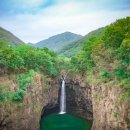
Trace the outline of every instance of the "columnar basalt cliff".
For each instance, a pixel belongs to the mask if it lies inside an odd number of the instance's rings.
[[[91,92],[91,88],[88,84],[84,82],[82,78],[78,76],[74,77],[76,78],[69,78],[69,76],[66,80],[67,96],[67,112],[76,116],[84,118],[88,120],[92,120],[93,119],[92,104]]]
[[[98,86],[92,86],[92,94],[93,112],[93,118],[94,118],[93,122],[93,126],[92,130],[129,130],[130,128],[130,101],[127,99],[122,99],[121,101],[121,95],[123,91],[119,86],[116,86],[112,81],[109,85],[109,86],[102,85]]]
[[[0,129],[3,130],[9,130],[7,129],[14,130],[38,130],[39,128],[39,123],[42,115],[43,118],[46,114],[46,110],[50,114],[55,108],[57,113],[59,110],[59,93],[60,81],[58,80],[49,78],[42,75],[36,74],[33,79],[33,82],[29,84],[27,88],[26,89],[26,94],[22,102],[14,102],[10,101],[7,105],[3,103],[0,104],[1,105],[0,110]],[[89,86],[85,84],[79,79],[73,79],[67,78],[69,79],[66,79],[67,102],[67,112],[76,116],[85,118],[86,119],[92,120],[92,110],[91,93],[90,86]],[[17,91],[17,86],[15,82],[11,79],[7,77],[0,77],[1,83],[5,83],[6,87],[9,87],[11,91]]]
[[[70,76],[67,76],[66,80],[67,102],[67,112],[73,115],[87,119],[93,121],[93,125],[92,130],[130,130],[130,104],[127,99],[123,101],[119,100],[119,96],[120,96],[123,90],[117,86],[112,82],[106,86],[104,84],[97,86],[93,86],[95,85],[90,86],[83,77],[76,75],[74,77]],[[56,109],[57,113],[59,110],[59,104],[58,99],[59,93],[60,81],[56,79],[49,78],[42,75],[36,74],[33,79],[33,82],[27,87],[23,102],[11,102],[10,104],[6,104],[0,103],[0,130],[39,130],[39,123],[42,115],[43,119],[45,114],[47,110],[50,114],[52,110]],[[17,87],[14,81],[6,77],[1,77],[0,82],[7,83],[4,85],[10,87],[10,91],[11,90],[17,91]]]
[[[83,118],[88,119],[86,120],[91,120],[93,119],[92,110],[92,103],[91,94],[91,90],[90,86],[81,81],[82,80],[84,79],[79,79],[79,81],[77,77],[77,79],[73,79],[69,77],[68,76],[65,80],[66,90],[66,98],[67,102],[66,100],[67,106],[67,113]],[[45,108],[42,115],[45,116],[48,114],[52,113],[53,112],[59,112],[59,98],[58,99],[57,104],[51,104],[51,100],[44,108]],[[59,96],[60,98],[60,88],[59,90]],[[60,83],[59,81],[59,86],[61,86]],[[46,96],[49,98],[51,97]]]
[[[116,84],[114,81],[107,83],[103,83],[98,85],[98,86],[90,84],[92,85],[90,85],[88,84],[86,79],[83,77],[76,75],[74,76],[70,76],[67,82],[67,85],[72,88],[75,93],[74,95],[75,100],[70,98],[69,97],[68,102],[72,102],[72,105],[68,106],[70,107],[70,112],[75,115],[85,118],[90,120],[93,119],[93,123],[92,130],[129,130],[130,128],[130,100],[122,96],[124,89],[123,89],[117,85]],[[76,106],[76,108],[72,107],[75,106]]]

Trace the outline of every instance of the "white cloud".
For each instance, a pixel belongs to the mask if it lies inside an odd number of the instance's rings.
[[[29,8],[32,7],[30,8],[35,7],[41,5],[42,3],[46,3],[48,1],[46,0],[12,0],[14,4],[19,5],[23,7]]]
[[[104,10],[94,11],[96,10],[91,11],[91,6],[92,8],[96,7],[93,3],[92,4],[84,4],[84,2],[75,2],[73,1],[69,2],[65,2],[65,0],[61,1],[57,0],[60,1],[56,4],[40,11],[39,13],[35,14],[27,14],[12,16],[9,17],[4,19],[4,18],[0,20],[0,25],[4,27],[12,32],[17,36],[26,42],[37,42],[44,39],[56,34],[61,33],[67,31],[72,31],[72,32],[80,34],[85,35],[91,31],[100,27],[105,26],[110,23],[115,21],[116,19],[121,18],[127,16],[130,14],[130,10],[120,11],[102,11]],[[36,5],[36,0],[33,0],[32,5],[35,3]],[[37,0],[38,4],[42,1],[41,0]]]

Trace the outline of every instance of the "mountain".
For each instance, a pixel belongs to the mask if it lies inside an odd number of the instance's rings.
[[[35,47],[46,47],[54,51],[59,51],[60,50],[65,46],[69,44],[82,38],[84,36],[79,35],[69,32],[65,32],[60,34],[59,34],[51,37],[45,40],[43,40],[35,44]]]
[[[15,36],[15,35],[10,32],[6,30],[1,27],[0,28],[0,40],[3,41],[12,46],[17,46],[23,44],[24,44],[24,42]]]
[[[29,42],[28,41],[27,45],[32,46],[34,47],[35,45],[33,43]]]
[[[89,33],[81,39],[71,43],[63,47],[58,53],[63,56],[67,57],[71,57],[78,53],[81,49],[83,46],[85,41],[88,40],[90,40],[88,39],[92,36],[100,36],[98,37],[102,36],[103,32],[104,34],[104,29],[106,28],[100,28],[98,29],[93,31]]]

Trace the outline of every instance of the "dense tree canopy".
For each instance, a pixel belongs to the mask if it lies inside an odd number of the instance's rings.
[[[78,50],[78,54],[70,58],[66,58],[58,56],[57,54],[47,48],[34,48],[30,46],[22,45],[14,48],[2,41],[0,41],[0,72],[4,69],[6,74],[12,74],[12,73],[17,75],[18,91],[16,92],[12,92],[4,91],[4,88],[0,89],[0,101],[4,101],[6,98],[10,98],[14,101],[21,101],[25,93],[25,89],[32,80],[36,72],[44,73],[42,74],[53,77],[58,76],[58,73],[63,70],[67,71],[69,73],[73,72],[75,74],[80,74],[85,77],[86,76],[92,78],[88,78],[90,81],[95,79],[91,76],[95,76],[96,82],[102,81],[100,83],[105,83],[111,81],[115,81],[118,86],[122,87],[125,91],[124,95],[128,97],[130,96],[130,17],[118,20],[110,25],[100,30],[100,35],[90,35],[89,37],[81,39],[80,43],[82,42],[83,46],[82,50]]]
[[[116,22],[106,27],[104,32],[103,33],[102,37],[94,36],[95,37],[91,36],[89,39],[89,40],[84,41],[84,45],[81,52],[80,53],[73,57],[71,59],[72,66],[74,66],[73,71],[80,73],[84,75],[87,72],[92,71],[100,76],[98,77],[101,78],[105,78],[107,82],[108,81],[116,79],[121,87],[126,88],[127,88],[127,95],[130,95],[130,87],[129,83],[130,79],[130,17],[128,17],[126,18],[117,20]]]
[[[29,70],[30,69],[39,70],[43,72],[48,75],[54,76],[57,75],[56,63],[56,59],[57,55],[53,52],[48,50],[47,48],[43,48],[39,49],[40,48],[35,48],[28,46],[24,45],[18,46],[20,47],[13,48],[5,43],[1,41],[0,42],[0,47],[1,45],[0,52],[0,65],[7,69],[8,72],[14,72],[16,73]]]

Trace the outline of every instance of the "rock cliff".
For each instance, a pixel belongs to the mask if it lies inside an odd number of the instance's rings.
[[[106,83],[97,85],[90,85],[85,78],[78,75],[73,76],[67,76],[66,82],[67,100],[67,112],[73,115],[87,119],[93,121],[93,125],[92,130],[130,130],[130,103],[128,99],[121,99],[121,95],[124,90],[117,85],[113,82]],[[26,89],[26,94],[24,98],[23,102],[18,102],[0,103],[0,130],[39,130],[39,123],[42,115],[44,117],[47,110],[50,114],[52,110],[56,109],[56,111],[59,111],[59,99],[58,101],[60,82],[56,79],[52,79],[42,75],[36,74],[33,79],[33,82],[29,84],[29,85]],[[4,86],[6,87],[8,86],[10,90],[16,91],[17,89],[16,83],[11,79],[7,77],[0,77],[0,83],[5,83]]]
[[[130,99],[126,98],[122,96],[125,91],[124,89],[123,89],[113,81],[107,83],[103,83],[103,82],[97,85],[95,84],[88,83],[86,77],[82,77],[78,75],[73,75],[75,76],[70,76],[67,82],[68,86],[72,88],[74,92],[73,91],[74,98],[75,99],[71,100],[72,97],[71,96],[68,100],[68,104],[70,102],[72,102],[72,106],[71,103],[69,104],[70,109],[70,113],[71,113],[78,116],[91,120],[93,119],[93,123],[92,130],[129,130],[130,128]]]
[[[59,84],[55,79],[54,81],[47,77],[36,74],[34,78],[32,83],[30,83],[26,90],[26,94],[24,97],[24,98],[23,102],[9,102],[8,104],[0,103],[0,130],[39,130],[39,124],[41,117],[41,112],[45,110],[42,110],[46,105],[50,103],[54,105],[57,104]],[[5,83],[6,87],[9,87],[10,90],[14,91],[18,88],[17,87],[14,81],[6,77],[1,77],[0,80],[1,83]]]
[[[93,113],[93,126],[92,130],[130,130],[130,101],[127,99],[121,99],[121,95],[123,91],[120,87],[116,85],[112,82],[107,86],[102,84],[103,85],[97,86],[92,86],[92,95]]]

